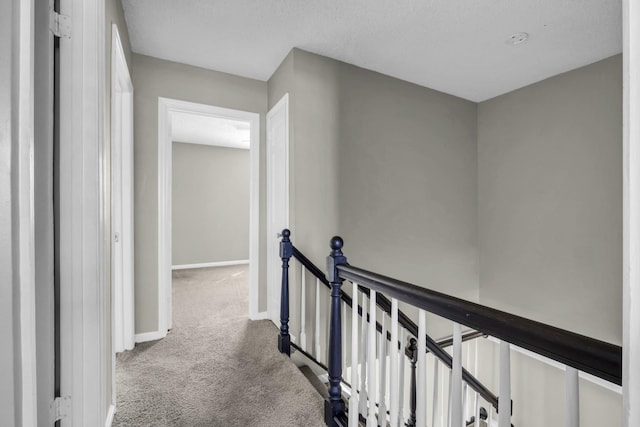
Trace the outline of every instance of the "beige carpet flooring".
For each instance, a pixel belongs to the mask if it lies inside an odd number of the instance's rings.
[[[280,427],[285,426],[324,426],[322,412],[323,400],[292,362],[277,351],[277,328],[269,321],[248,321],[248,266],[232,266],[226,267],[176,271],[173,275],[174,326],[165,339],[138,344],[135,349],[117,356],[117,411],[113,425],[125,427],[204,426]]]

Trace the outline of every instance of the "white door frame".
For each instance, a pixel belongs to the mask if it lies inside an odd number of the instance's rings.
[[[1,387],[3,393],[13,391],[14,395],[1,397],[5,402],[0,403],[6,422],[13,424],[20,420],[22,426],[36,427],[37,423],[36,343],[34,221],[34,142],[33,138],[34,126],[34,7],[33,2],[12,0],[0,6],[2,11],[3,39],[0,49],[3,56],[2,78],[0,89],[3,95],[0,105],[0,158],[3,164],[2,171],[3,188],[0,192],[3,205],[0,209],[0,222],[3,226],[10,221],[10,232],[3,228],[3,237],[0,250],[7,265],[0,274],[3,300],[9,307],[2,306],[9,318],[2,332],[10,330],[12,334],[0,337],[11,355],[6,359],[4,351],[0,355],[8,371]],[[11,188],[7,189],[4,184],[10,184]]]
[[[289,198],[290,184],[289,177],[290,173],[289,128],[289,96],[287,92],[271,109],[267,114],[266,121],[266,170],[266,180],[267,208],[266,221],[267,227],[266,236],[267,252],[266,250],[267,274],[267,312],[269,317],[276,325],[280,325],[280,317],[281,267],[279,253],[272,242],[283,229],[273,229],[272,222],[275,206],[285,205],[284,210],[281,214],[286,228],[289,228],[290,220],[290,211]],[[281,164],[277,166],[273,164],[272,156],[270,154],[271,146],[274,142],[270,124],[274,117],[280,114],[284,114],[284,141],[279,141],[284,144],[283,150],[285,154]],[[274,188],[272,181],[272,169],[279,166],[285,170],[285,185],[286,191],[282,192]]]
[[[623,147],[623,192],[624,196],[623,209],[623,420],[625,427],[632,427],[640,425],[640,2],[633,0],[623,0]]]
[[[157,333],[149,335],[149,339],[157,339],[165,336],[172,325],[172,297],[171,293],[172,249],[171,235],[172,219],[172,140],[171,118],[174,113],[196,114],[216,118],[245,121],[250,123],[250,250],[249,318],[254,319],[258,318],[259,286],[259,154],[260,114],[255,113],[160,97],[158,101],[158,247],[158,321],[159,329]]]
[[[134,307],[134,270],[133,259],[134,255],[133,176],[133,86],[117,26],[112,23],[111,82],[111,191],[112,199],[111,210],[112,234],[111,238],[112,258],[112,320],[114,353],[133,349],[135,344]]]
[[[61,420],[61,426],[102,426],[107,422],[111,397],[108,391],[111,380],[109,373],[111,366],[111,339],[108,335],[111,314],[108,310],[107,255],[110,239],[105,239],[105,232],[107,183],[105,177],[106,162],[105,141],[106,124],[105,115],[105,51],[105,0],[61,0],[60,12],[71,18],[70,33],[60,38],[60,150],[59,154],[60,218],[59,248],[60,290],[60,350],[61,394],[72,399],[68,415]]]

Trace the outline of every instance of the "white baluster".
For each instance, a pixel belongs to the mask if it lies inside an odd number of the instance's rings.
[[[463,410],[463,415],[462,420],[463,418],[463,424],[461,425],[465,426],[468,419],[468,412],[469,414],[468,407],[467,390],[468,392],[467,382],[463,383],[463,393],[462,391],[463,396],[463,400],[462,404]]]
[[[382,426],[386,426],[386,364],[387,344],[387,325],[386,314],[383,310],[382,315],[382,332],[379,344],[379,371],[380,375],[379,398],[379,424]]]
[[[368,412],[368,396],[367,392],[368,384],[367,378],[368,354],[368,327],[367,318],[368,300],[366,294],[362,291],[362,302],[361,306],[362,310],[361,320],[362,350],[361,354],[360,377],[360,394],[359,411],[366,419]]]
[[[565,366],[565,384],[566,406],[566,427],[579,427],[580,423],[579,404],[579,375],[578,370],[569,366]]]
[[[434,359],[433,386],[432,407],[432,427],[435,427],[439,412],[438,407],[438,401],[439,397],[438,393],[439,385],[439,363],[440,365],[439,359],[435,358]]]
[[[445,405],[448,401],[448,399],[445,399],[445,375],[443,372],[440,379],[440,394],[441,398],[440,401],[439,410],[440,426],[445,427],[445,418],[448,411],[446,410]]]
[[[291,342],[292,343],[298,344],[298,339],[295,335],[294,328],[298,329],[298,324],[296,321],[298,307],[295,302],[299,300],[298,289],[298,281],[299,277],[298,272],[298,264],[300,263],[295,262],[295,258],[290,258],[289,271],[289,298],[290,302],[289,307],[289,330]],[[303,268],[301,264],[300,266],[301,270]]]
[[[341,317],[342,321],[341,322],[341,336],[344,343],[341,347],[341,352],[342,372],[346,372],[347,362],[347,344],[346,346],[347,338],[347,317],[346,312],[347,306],[346,302],[342,301],[341,304],[341,312],[342,310]]]
[[[452,416],[452,370],[449,370],[449,374],[448,378],[449,382],[448,394],[447,411],[447,426],[450,427],[452,426],[451,422]]]
[[[315,331],[314,337],[315,341],[314,349],[315,351],[316,358],[320,363],[322,360],[322,353],[320,335],[320,280],[316,278],[315,301],[315,325],[314,323]]]
[[[405,370],[405,329],[401,327],[399,341],[400,345],[399,354],[398,382],[398,412],[397,417],[398,421],[397,426],[402,427],[404,426],[403,420],[404,396],[405,392],[404,388]]]
[[[473,409],[471,408],[472,402],[472,390],[465,381],[463,384],[463,390],[464,402],[465,414],[464,418],[465,422],[473,416]],[[466,361],[464,365],[463,363],[463,368],[467,367],[466,368],[469,372],[473,371],[474,366],[471,365],[471,346],[472,342],[470,341],[465,344],[463,341],[463,352],[466,356]]]
[[[302,265],[301,280],[301,310],[300,317],[301,315],[300,326],[300,345],[302,349],[306,351],[307,346],[306,345],[306,290],[306,268]]]
[[[398,420],[399,422],[399,396],[402,390],[398,388],[399,380],[398,375],[398,357],[399,353],[398,348],[398,300],[392,297],[391,304],[391,332],[390,355],[390,389],[389,393],[390,401],[390,423],[391,427],[399,427]],[[399,351],[403,352],[402,344]]]
[[[358,285],[353,282],[352,291],[351,341],[351,395],[349,399],[349,427],[358,427],[359,423],[359,406],[357,389],[358,387],[358,312]]]
[[[474,362],[472,374],[477,378],[479,369],[478,362],[478,338],[474,342]],[[475,426],[480,427],[480,405],[479,394],[475,392],[475,404],[474,409],[476,418]]]
[[[480,427],[480,408],[479,393],[476,392],[475,395],[475,407],[474,405],[475,411],[475,418],[474,427]]]
[[[418,354],[417,358],[416,385],[416,425],[419,427],[426,427],[426,338],[426,312],[420,308],[419,313],[419,321],[417,341],[418,343],[417,348]]]
[[[501,341],[500,346],[500,378],[498,416],[498,427],[510,427],[511,423],[511,401],[510,378],[510,344],[504,341]]]
[[[370,289],[370,297],[368,339],[368,372],[367,376],[368,386],[369,405],[367,421],[367,427],[376,427],[377,425],[375,395],[376,397],[376,339],[377,335],[376,324],[376,316],[377,312],[376,305],[376,291]]]
[[[463,422],[462,417],[463,413],[462,398],[462,347],[461,326],[454,322],[453,329],[453,353],[452,370],[451,393],[452,397],[451,420],[451,427],[463,427]]]

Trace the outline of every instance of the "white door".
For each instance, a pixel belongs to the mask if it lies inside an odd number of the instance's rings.
[[[279,256],[279,250],[280,234],[283,229],[289,227],[289,123],[288,94],[285,94],[281,100],[268,112],[266,121],[267,131],[267,143],[266,147],[267,163],[267,302],[267,309],[270,319],[279,326],[281,274],[281,260]]]
[[[114,348],[115,353],[134,348],[134,270],[133,259],[134,253],[133,202],[133,88],[117,28],[114,24],[112,30],[112,82],[111,105],[112,121],[111,137],[112,158],[111,163],[112,203],[111,207],[112,217],[112,277],[114,308],[113,306]]]

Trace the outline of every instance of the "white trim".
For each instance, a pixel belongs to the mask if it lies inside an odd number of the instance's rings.
[[[252,317],[251,316],[251,320],[257,321],[258,320],[265,320],[269,319],[270,320],[269,314],[267,311],[263,311],[258,313]]]
[[[105,148],[104,143],[105,119],[105,4],[104,0],[62,0],[60,13],[72,17],[72,37],[60,39],[60,187],[60,250],[59,254],[60,272],[60,331],[61,395],[74,397],[70,416],[61,420],[62,427],[94,426],[103,425],[107,417],[109,397],[107,372],[111,359],[110,345],[107,333],[110,314],[107,309],[105,274],[107,267],[105,261]]]
[[[249,316],[252,320],[258,312],[259,290],[259,158],[260,115],[255,113],[160,97],[158,101],[158,279],[159,330],[170,329],[172,322],[171,305],[171,251],[172,247],[171,236],[171,220],[172,158],[171,117],[172,113],[196,114],[225,119],[245,121],[250,123],[250,246],[250,276]]]
[[[217,147],[230,148],[241,150],[250,150],[250,146],[237,146],[233,145],[219,144],[214,141],[208,140],[205,141],[204,139],[196,141],[187,141],[176,139],[172,142],[183,144],[202,145]]]
[[[112,254],[112,324],[114,353],[133,349],[135,329],[134,322],[134,270],[133,259],[134,255],[133,198],[133,87],[116,23],[112,25],[111,76],[111,193],[112,197],[111,212],[112,235],[110,238]],[[114,237],[118,232],[118,242]]]
[[[260,276],[260,200],[260,115],[254,113],[251,122],[250,149],[250,239],[249,247],[250,249],[250,269],[249,318],[254,319],[259,310]]]
[[[632,0],[623,0],[623,347],[623,423],[625,427],[635,427],[640,425],[640,118],[640,3]]]
[[[137,334],[135,336],[135,343],[139,343],[158,340],[163,338],[166,337],[167,333],[166,331],[161,330],[159,331],[149,332]]]
[[[247,258],[247,260],[239,260],[227,261],[204,263],[189,264],[177,265],[173,265],[171,270],[195,269],[201,268],[218,267],[238,265],[250,264],[250,262]]]
[[[159,330],[165,331],[170,328],[171,304],[171,272],[170,268],[172,248],[171,221],[172,216],[171,199],[171,186],[172,156],[170,107],[161,97],[158,101],[159,115],[158,126],[158,326]]]
[[[17,203],[18,218],[16,222],[18,241],[13,251],[18,260],[18,270],[15,275],[18,283],[19,301],[19,341],[20,367],[20,377],[16,388],[22,391],[19,398],[21,402],[20,415],[23,427],[37,426],[37,385],[35,291],[35,260],[34,243],[35,239],[34,212],[34,142],[33,138],[34,128],[34,17],[33,2],[13,2],[14,16],[19,21],[13,25],[17,46],[11,46],[16,53],[14,69],[17,73],[11,85],[17,85],[16,97],[10,103],[17,108],[17,117],[12,125],[16,127],[15,133],[11,138],[17,137],[16,145],[11,142],[17,151],[17,156],[10,161],[15,166],[14,178],[17,178],[17,194],[11,203]]]
[[[115,415],[116,411],[116,407],[115,404],[111,404],[107,413],[107,417],[105,421],[105,427],[111,427],[114,420]]]
[[[284,195],[284,203],[285,207],[284,218],[285,228],[290,228],[290,163],[289,94],[285,93],[281,99],[268,111],[266,118],[266,140],[266,213],[266,241],[267,247],[266,254],[267,270],[266,268],[267,278],[267,311],[275,325],[279,325],[280,319],[280,298],[273,298],[272,292],[280,292],[279,280],[274,280],[271,273],[273,268],[278,268],[279,264],[276,259],[272,259],[274,255],[271,248],[272,240],[283,229],[275,230],[271,229],[272,204],[276,203],[274,190],[271,183],[271,171],[273,167],[269,151],[270,143],[270,128],[269,124],[273,116],[284,111],[285,128],[284,155],[285,185],[286,191]]]
[[[565,365],[552,359],[546,357],[515,345],[510,344],[511,349],[535,360],[546,364],[560,370],[565,371]],[[579,371],[579,377],[594,384],[607,389],[618,394],[622,394],[622,387],[585,372]],[[494,337],[489,336],[485,338],[491,342],[499,345],[501,341]]]

